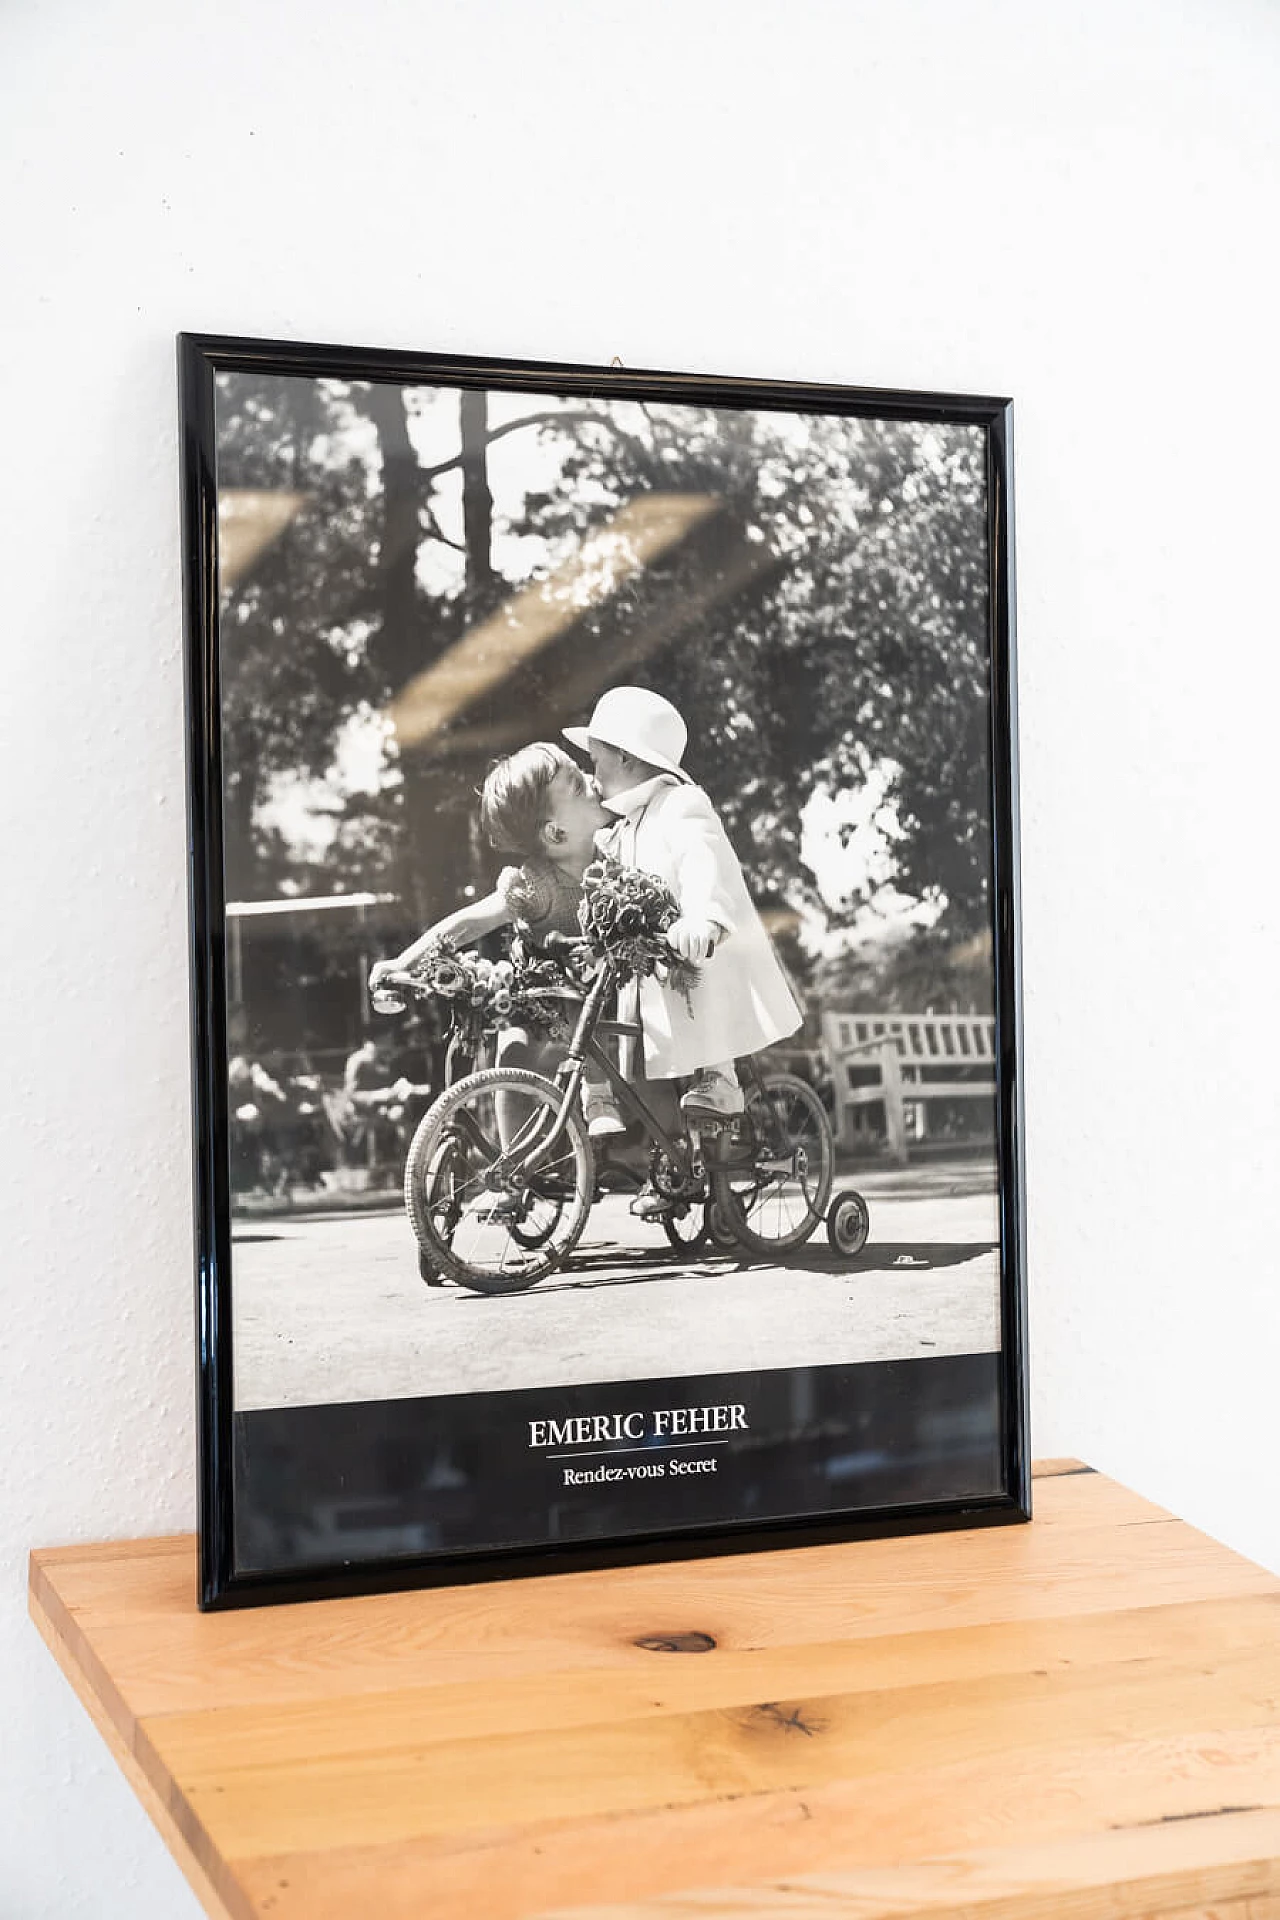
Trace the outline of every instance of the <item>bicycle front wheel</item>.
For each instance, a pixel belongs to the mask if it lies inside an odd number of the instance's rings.
[[[473,1291],[497,1295],[523,1290],[564,1262],[582,1234],[594,1189],[594,1159],[584,1123],[559,1087],[528,1069],[502,1068],[471,1074],[444,1092],[421,1121],[405,1162],[405,1206],[422,1254],[432,1266]]]
[[[765,1255],[787,1250],[808,1240],[823,1219],[834,1177],[834,1144],[830,1123],[818,1095],[802,1080],[788,1073],[768,1074],[746,1089],[746,1112],[741,1127],[745,1140],[741,1157],[731,1146],[726,1162],[707,1161],[714,1201],[738,1242],[752,1252]]]

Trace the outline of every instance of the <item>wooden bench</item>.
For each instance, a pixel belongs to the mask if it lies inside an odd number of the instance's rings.
[[[885,1144],[897,1162],[906,1162],[909,1139],[921,1140],[926,1136],[928,1103],[976,1099],[995,1102],[995,1020],[988,1016],[845,1013],[835,1012],[823,1015],[822,1026],[833,1082],[834,1116],[839,1144],[846,1148],[867,1142],[872,1108],[883,1107]]]

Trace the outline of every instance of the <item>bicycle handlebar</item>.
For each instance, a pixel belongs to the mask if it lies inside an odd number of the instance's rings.
[[[398,969],[383,972],[379,975],[374,990],[392,989],[401,988],[421,993],[427,991],[426,983],[420,977],[407,970]]]

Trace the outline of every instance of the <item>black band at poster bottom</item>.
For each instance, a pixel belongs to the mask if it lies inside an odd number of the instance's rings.
[[[906,1512],[998,1504],[1008,1493],[999,1352],[841,1366],[762,1371],[244,1412],[235,1417],[234,1583],[305,1588],[403,1584],[492,1577],[494,1560],[582,1563],[581,1550],[654,1543],[651,1553],[620,1552],[625,1559],[664,1557],[664,1542],[772,1528],[784,1524],[896,1518]]]

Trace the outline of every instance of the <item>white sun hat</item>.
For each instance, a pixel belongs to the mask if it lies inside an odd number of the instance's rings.
[[[563,736],[581,750],[586,750],[592,737],[686,781],[691,777],[679,765],[687,744],[687,728],[677,709],[662,696],[640,687],[622,686],[609,689],[598,701],[587,725],[563,728]]]

